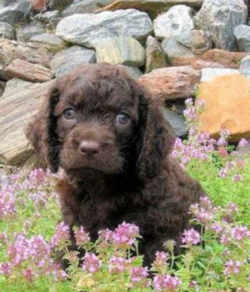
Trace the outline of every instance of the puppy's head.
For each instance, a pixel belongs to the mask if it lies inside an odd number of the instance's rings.
[[[94,65],[83,65],[67,76],[57,80],[51,89],[40,111],[33,122],[27,128],[26,135],[35,148],[46,161],[52,171],[57,171],[59,165],[66,170],[93,170],[108,174],[116,174],[132,170],[140,176],[152,176],[156,174],[162,160],[172,146],[173,140],[169,127],[165,125],[157,108],[152,105],[148,94],[137,82],[131,79],[120,67],[106,64],[96,64]]]

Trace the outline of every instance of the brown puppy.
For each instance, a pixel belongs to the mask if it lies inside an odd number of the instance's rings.
[[[188,225],[190,204],[198,201],[201,195],[205,195],[198,182],[189,177],[169,155],[175,139],[171,128],[163,118],[157,106],[153,103],[149,93],[119,67],[106,64],[97,64],[93,65],[83,65],[67,76],[56,80],[34,121],[28,126],[26,134],[36,150],[47,163],[51,170],[56,172],[59,167],[63,168],[66,174],[65,178],[59,182],[58,187],[64,220],[71,228],[75,225],[82,225],[90,234],[92,240],[96,240],[99,230],[107,228],[113,229],[124,221],[138,225],[143,238],[140,243],[139,249],[144,255],[144,262],[147,266],[152,262],[155,252],[162,249],[163,242],[170,238],[176,240],[176,247],[178,251],[182,232]]]

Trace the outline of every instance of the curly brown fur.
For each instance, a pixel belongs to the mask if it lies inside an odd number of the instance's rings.
[[[204,194],[198,182],[189,177],[169,155],[175,139],[171,128],[163,118],[159,109],[152,100],[150,93],[118,67],[106,64],[97,64],[93,65],[82,65],[76,71],[56,81],[35,120],[27,129],[26,135],[54,173],[61,166],[66,175],[57,185],[57,189],[60,195],[63,217],[65,222],[72,227],[76,225],[83,225],[90,234],[92,239],[96,240],[99,230],[107,228],[113,229],[124,221],[138,225],[143,238],[140,243],[139,248],[144,255],[144,264],[148,265],[153,261],[155,251],[163,249],[163,243],[170,238],[176,240],[177,251],[180,244],[180,237],[183,231],[188,225],[190,204],[198,201],[200,196]]]

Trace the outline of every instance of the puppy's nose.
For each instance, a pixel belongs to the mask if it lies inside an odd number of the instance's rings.
[[[100,146],[98,142],[92,141],[82,141],[79,146],[79,151],[80,149],[81,154],[88,155],[94,155],[98,153],[99,151]]]

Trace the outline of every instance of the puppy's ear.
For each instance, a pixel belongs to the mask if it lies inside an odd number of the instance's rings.
[[[57,120],[54,114],[55,107],[59,100],[59,92],[57,88],[55,82],[50,89],[39,111],[34,118],[28,125],[25,131],[26,136],[31,143],[35,150],[39,155],[40,157],[53,172],[57,172],[59,165],[59,157],[60,145],[56,131],[56,124]]]
[[[144,94],[140,96],[139,113],[140,117],[139,130],[139,136],[137,166],[137,170],[139,177],[144,178],[148,177],[149,178],[153,177],[159,174],[163,162],[165,158],[170,152],[174,143],[175,139],[174,131],[171,126],[163,117],[162,111],[159,106],[153,103],[149,93],[144,89],[143,90]]]

